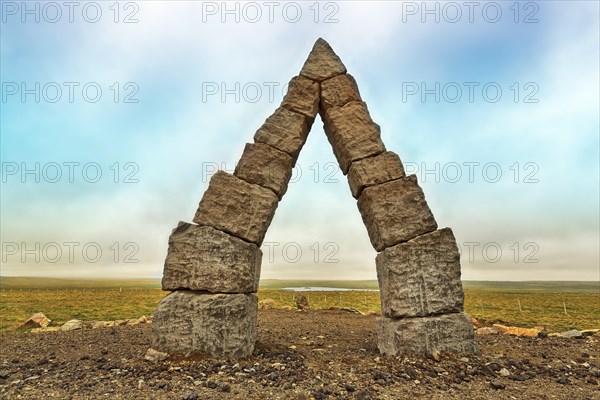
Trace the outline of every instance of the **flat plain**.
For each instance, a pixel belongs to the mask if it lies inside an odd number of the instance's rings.
[[[38,278],[2,277],[0,281],[0,332],[14,332],[32,313],[43,312],[56,327],[71,319],[94,320],[112,320],[133,318],[152,315],[158,301],[167,293],[160,290],[160,281],[151,279],[121,280],[77,280]],[[549,332],[557,332],[572,329],[592,329],[600,327],[600,289],[598,282],[497,282],[465,281],[465,311],[473,317],[487,322],[529,327],[542,326]],[[294,307],[295,296],[301,293],[307,296],[312,309],[353,308],[365,313],[378,313],[380,308],[379,293],[372,290],[377,288],[377,281],[297,281],[263,280],[259,294],[260,301],[269,298],[275,300],[277,308]],[[298,292],[281,289],[288,287],[319,287],[356,289],[345,291],[316,291]]]

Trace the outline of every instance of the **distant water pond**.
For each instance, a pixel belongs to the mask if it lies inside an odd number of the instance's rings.
[[[293,291],[355,291],[353,290],[360,291],[373,291],[377,292],[380,290],[374,289],[355,289],[349,288],[329,287],[285,287],[287,288],[282,288],[282,290]]]

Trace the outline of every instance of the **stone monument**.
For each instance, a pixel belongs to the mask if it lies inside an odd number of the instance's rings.
[[[472,353],[477,351],[470,317],[463,313],[463,291],[460,279],[460,262],[458,248],[452,231],[448,228],[439,229],[415,176],[406,176],[399,156],[386,149],[380,137],[380,127],[372,120],[354,79],[326,41],[318,39],[298,76],[291,79],[288,90],[281,104],[256,132],[253,143],[247,144],[233,174],[220,171],[213,176],[201,200],[192,224],[180,222],[170,236],[162,283],[163,290],[172,291],[158,305],[153,324],[154,348],[171,353],[207,353],[217,356],[245,357],[253,352],[257,331],[257,295],[262,255],[260,247],[278,204],[286,192],[293,168],[317,114],[321,116],[326,134],[342,172],[346,175],[373,246],[378,252],[376,263],[383,315],[377,321],[379,350],[384,354],[410,353],[423,355],[438,352]]]

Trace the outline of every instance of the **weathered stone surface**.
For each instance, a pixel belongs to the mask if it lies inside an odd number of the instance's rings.
[[[380,127],[373,122],[369,114],[365,103],[361,102],[351,102],[342,107],[332,107],[325,111],[321,115],[324,122],[324,129],[331,144],[337,160],[344,174],[346,174],[352,162],[364,158],[384,152],[386,149],[380,137]]]
[[[166,360],[169,356],[169,354],[168,353],[160,352],[154,349],[150,348],[149,348],[146,353],[144,359],[153,362],[157,362]]]
[[[273,217],[278,203],[278,198],[272,191],[261,186],[248,183],[232,175],[219,170],[211,179],[209,186],[200,202],[198,209],[194,218],[194,222],[203,225],[211,226],[260,246]]]
[[[216,356],[246,357],[252,353],[256,339],[257,325],[257,296],[253,294],[208,294],[191,291],[175,291],[162,299],[159,303],[153,319],[153,349],[168,353],[206,353]]]
[[[340,107],[348,103],[355,101],[362,101],[355,79],[349,74],[343,74],[324,81],[321,84],[321,95],[320,106],[323,111],[335,106]]]
[[[418,238],[387,248],[376,256],[377,273],[380,289],[382,312],[386,317],[412,317],[446,313],[459,312],[463,310],[464,297],[461,283],[460,256],[453,233],[449,227],[416,237]]]
[[[169,291],[183,289],[198,290],[216,293],[250,293],[258,291],[262,253],[256,244],[250,243],[209,226],[201,226],[180,222],[178,227],[174,229],[169,239],[169,248],[165,262],[162,283],[162,290]]]
[[[259,185],[272,190],[281,199],[287,190],[288,183],[292,175],[292,171],[294,160],[292,156],[267,144],[259,143],[253,144],[246,144],[244,151],[240,160],[235,169],[234,175],[239,178],[247,182]]]
[[[295,300],[297,309],[302,310],[306,310],[310,308],[309,301],[306,295],[302,294],[296,294],[295,296]]]
[[[365,188],[358,200],[358,207],[367,230],[373,247],[379,252],[383,249],[414,238],[437,229],[437,224],[427,204],[422,190],[419,186],[415,174],[410,176]]]
[[[346,68],[340,59],[335,53],[329,44],[324,39],[319,38],[315,43],[311,51],[300,72],[300,74],[310,79],[320,82],[335,76],[346,73]]]
[[[277,304],[275,300],[268,298],[259,302],[259,306],[261,310],[264,309],[275,309]]]
[[[582,332],[576,329],[574,329],[564,332],[558,333],[557,337],[570,338],[581,338],[584,336]]]
[[[63,324],[60,328],[61,331],[71,331],[76,330],[83,329],[83,321],[81,320],[74,319],[68,321]]]
[[[405,173],[401,160],[397,154],[388,151],[375,156],[356,161],[351,164],[348,174],[348,180],[352,193],[355,198],[359,197],[365,187],[386,182],[404,177]]]
[[[311,119],[315,117],[319,109],[320,93],[319,84],[313,80],[300,76],[295,76],[289,83],[287,92],[282,102],[281,106],[295,112],[303,114],[311,118]]]
[[[493,324],[492,328],[487,329],[495,329],[499,333],[525,337],[538,337],[540,332],[544,331],[544,327],[539,327],[527,328],[521,327],[507,326],[500,324]],[[476,334],[482,334],[481,328],[476,330]]]
[[[404,354],[429,355],[436,352],[445,353],[470,354],[478,352],[473,328],[468,315],[461,313],[454,313],[425,317],[397,319],[383,317],[377,318],[378,342],[378,347],[381,353],[388,355]]]
[[[40,312],[41,313],[36,313],[32,314],[30,318],[22,324],[19,328],[21,329],[28,328],[26,329],[42,328],[46,328],[50,324],[51,320],[47,318],[44,314]]]
[[[301,149],[306,141],[311,126],[314,120],[304,115],[291,111],[283,107],[279,107],[265,122],[258,130],[255,134],[254,141],[258,143],[264,143],[274,147],[291,155],[295,162]]]

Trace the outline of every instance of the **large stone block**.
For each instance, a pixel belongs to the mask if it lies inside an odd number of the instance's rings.
[[[310,53],[301,70],[300,74],[310,79],[320,82],[335,76],[346,73],[346,68],[339,57],[335,53],[328,43],[324,40],[319,38],[314,45]]]
[[[355,79],[350,74],[343,74],[324,81],[321,84],[321,94],[320,107],[324,111],[332,107],[340,107],[348,103],[355,101],[362,101]]]
[[[386,317],[409,317],[458,312],[463,310],[464,297],[461,281],[460,256],[453,232],[448,228],[439,230],[419,236],[412,240],[387,248],[376,256],[377,273],[380,289],[382,312]]]
[[[373,247],[379,252],[383,249],[414,238],[437,229],[437,224],[427,204],[422,190],[419,186],[415,174],[407,177],[368,187],[364,189],[358,200],[358,207],[367,230]]]
[[[319,109],[320,95],[319,83],[302,76],[295,76],[289,83],[287,92],[282,102],[281,106],[295,112],[303,114],[311,118],[315,117]]]
[[[358,199],[364,188],[370,186],[401,178],[405,176],[405,171],[398,155],[388,151],[375,156],[366,158],[353,162],[350,167],[348,174],[348,180],[353,196]]]
[[[281,199],[287,190],[288,183],[291,177],[294,160],[289,154],[263,143],[257,143],[253,144],[246,144],[244,151],[240,160],[235,169],[234,175],[247,182],[259,185],[272,190]]]
[[[346,174],[352,162],[364,158],[384,152],[386,149],[380,137],[380,127],[372,121],[365,103],[361,102],[352,102],[340,107],[332,107],[322,113],[322,117],[324,122],[324,129],[331,144],[335,155],[344,174]]]
[[[256,340],[257,326],[257,306],[258,302],[256,294],[209,294],[191,291],[175,291],[161,300],[153,317],[152,329],[153,333],[153,348],[169,353],[207,353],[214,356],[245,357],[252,354]]]
[[[259,128],[254,137],[254,142],[267,144],[291,155],[295,162],[301,149],[306,141],[311,126],[314,120],[304,115],[291,111],[283,107],[279,107],[271,116],[267,118],[264,124]]]
[[[261,186],[249,183],[225,172],[219,170],[211,179],[208,187],[201,200],[193,221],[200,225],[208,225],[260,246],[273,217],[278,204],[278,198],[274,192]]]
[[[184,289],[206,291],[216,293],[250,293],[258,291],[262,253],[256,244],[250,243],[221,231],[208,226],[201,226],[180,222],[178,227],[174,229],[169,239],[169,248],[165,262],[162,283],[162,290],[169,291]]]
[[[474,330],[469,316],[462,313],[454,313],[425,317],[398,319],[383,317],[377,318],[378,348],[382,354],[391,355],[401,354],[422,355],[428,355],[437,352],[444,353],[471,354],[479,352],[475,339]]]

